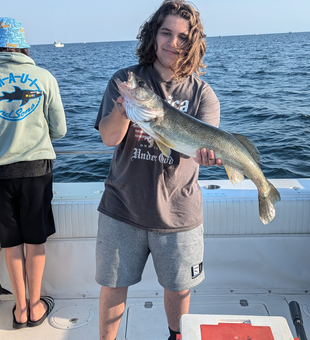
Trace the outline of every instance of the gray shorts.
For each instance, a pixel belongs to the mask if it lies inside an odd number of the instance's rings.
[[[203,259],[204,244],[203,235],[203,226],[201,225],[193,230],[175,233],[158,233],[150,232],[136,228],[130,225],[114,219],[99,212],[99,217],[96,250],[96,280],[100,285],[108,287],[126,287],[137,283],[141,281],[142,273],[149,255],[151,252],[154,264],[160,285],[169,290],[174,291],[181,291],[194,287],[204,280]]]

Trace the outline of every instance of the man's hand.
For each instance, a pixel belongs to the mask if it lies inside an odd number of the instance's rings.
[[[207,167],[216,165],[218,166],[222,166],[223,164],[221,159],[217,159],[215,158],[215,154],[213,150],[208,150],[204,148],[203,148],[196,151],[196,158],[193,159],[200,165],[206,166]]]
[[[125,109],[122,104],[123,100],[124,100],[122,96],[120,96],[120,98],[119,96],[114,104],[116,110],[118,114],[127,119],[129,118],[127,117]]]

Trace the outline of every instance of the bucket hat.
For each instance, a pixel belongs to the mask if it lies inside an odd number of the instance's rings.
[[[0,47],[7,48],[17,48],[22,49],[31,47],[30,46],[27,42],[26,43],[24,29],[22,25],[19,21],[12,18],[6,17],[0,17]]]

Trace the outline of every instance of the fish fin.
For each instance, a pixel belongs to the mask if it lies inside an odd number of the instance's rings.
[[[159,139],[160,142],[164,144],[170,148],[174,148],[174,145],[166,141],[162,136],[155,132],[156,139],[155,137],[156,143]]]
[[[261,165],[261,159],[260,154],[258,150],[251,140],[247,137],[243,135],[232,133],[232,134],[247,150],[253,158],[257,164]]]
[[[2,92],[3,96],[1,98],[0,96],[0,100],[8,100],[6,101],[10,102],[13,100],[9,98],[9,94],[11,93],[6,92]]]
[[[163,154],[164,156],[168,158],[170,156],[171,152],[171,151],[170,147],[169,147],[161,142],[162,141],[156,140],[156,142],[159,148]]]
[[[230,181],[234,184],[237,184],[243,181],[244,179],[244,175],[240,171],[233,167],[229,165],[225,164],[224,166],[228,177]]]
[[[22,106],[26,104],[27,102],[28,104],[29,98],[24,98],[23,97],[22,102],[20,106]]]
[[[171,148],[173,148],[173,145],[169,143],[159,135],[160,134],[155,133],[156,137],[155,140],[159,148],[164,155],[164,156],[169,157],[171,153]]]
[[[271,222],[275,218],[276,212],[274,206],[277,202],[281,201],[281,197],[277,189],[267,180],[270,189],[267,196],[262,194],[258,194],[259,204],[259,212],[260,218],[263,224],[267,224]]]
[[[15,90],[15,92],[20,94],[21,92],[22,94],[22,89],[21,91],[20,87],[17,86],[13,86]]]

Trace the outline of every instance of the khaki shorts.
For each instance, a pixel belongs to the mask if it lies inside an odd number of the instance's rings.
[[[203,259],[203,251],[204,245],[202,225],[189,231],[173,233],[155,233],[136,228],[130,225],[114,219],[106,215],[99,213],[98,229],[96,251],[96,280],[100,285],[108,287],[127,287],[141,281],[142,273],[149,255],[151,252],[159,283],[165,288],[172,291],[181,291],[194,287],[204,280]]]

